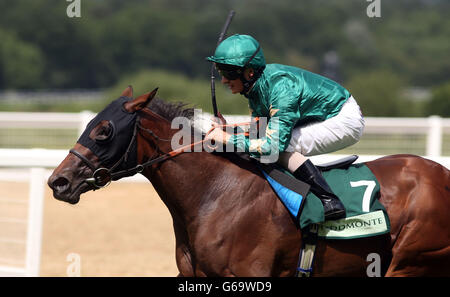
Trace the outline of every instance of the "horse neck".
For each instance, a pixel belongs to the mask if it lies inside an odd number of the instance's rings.
[[[200,212],[205,209],[205,205],[214,200],[221,195],[215,187],[211,187],[212,182],[220,173],[216,171],[219,165],[212,156],[204,152],[197,152],[193,153],[185,153],[168,160],[159,166],[154,172],[151,178],[152,183],[162,200],[167,206],[172,215],[180,219],[187,224],[194,222]]]
[[[215,195],[219,194],[217,189],[209,186],[216,176],[220,174],[219,168],[225,167],[223,158],[219,158],[207,152],[186,152],[154,165],[144,170],[143,175],[147,177],[154,187],[161,199],[165,203],[174,219],[179,220],[185,224],[190,224],[197,218],[200,210],[209,198],[214,199]],[[171,143],[167,141],[156,140],[140,132],[137,139],[138,147],[138,161],[142,162],[156,157],[155,150],[155,144],[160,151],[166,153],[172,151]],[[159,122],[157,126],[152,125],[152,129],[155,134],[166,139],[171,139],[176,132],[170,128],[170,124]]]

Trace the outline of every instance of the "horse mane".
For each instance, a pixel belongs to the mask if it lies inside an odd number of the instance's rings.
[[[147,107],[153,112],[157,114],[170,122],[177,117],[183,117],[188,119],[190,125],[193,132],[196,130],[200,132],[204,136],[211,127],[212,122],[209,114],[204,115],[199,108],[199,112],[195,113],[196,107],[187,107],[190,103],[178,102],[169,102],[159,98],[155,97],[150,103]]]
[[[163,100],[159,98],[153,98],[148,107],[155,113],[166,119],[170,121],[177,117],[184,117],[190,119],[192,119],[194,115],[194,107],[185,107],[189,104],[181,102],[168,102]]]
[[[156,97],[155,97],[147,107],[153,112],[166,119],[170,121],[177,117],[185,117],[189,119],[192,131],[199,130],[202,135],[205,136],[205,125],[209,126],[208,122],[205,124],[205,120],[208,121],[208,119],[202,118],[194,118],[194,111],[195,107],[185,107],[190,104],[181,102],[169,102]],[[243,169],[249,170],[255,172],[256,167],[252,161],[247,157],[247,158],[234,152],[214,152],[213,155],[220,157],[225,158],[234,163]]]

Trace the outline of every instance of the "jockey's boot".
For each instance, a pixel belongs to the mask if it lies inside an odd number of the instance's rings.
[[[296,178],[307,183],[311,186],[310,191],[318,197],[321,201],[323,205],[324,209],[325,220],[336,220],[345,217],[345,209],[342,203],[336,195],[332,191],[320,172],[309,159],[303,163],[293,174]]]

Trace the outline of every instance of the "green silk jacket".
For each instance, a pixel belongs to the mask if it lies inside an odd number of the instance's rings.
[[[265,135],[259,138],[253,138],[240,134],[231,136],[228,142],[233,144],[240,151],[249,152],[251,156],[258,158],[263,155],[268,155],[285,151],[289,144],[293,128],[298,124],[314,121],[323,121],[338,114],[346,100],[350,97],[350,93],[339,84],[327,78],[300,68],[278,64],[268,64],[260,78],[255,83],[249,92],[245,95],[248,99],[252,117],[265,117],[268,123]]]

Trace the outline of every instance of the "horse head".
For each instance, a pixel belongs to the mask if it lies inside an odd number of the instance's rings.
[[[54,171],[48,180],[48,184],[52,190],[55,198],[73,204],[78,202],[82,193],[104,187],[112,180],[127,176],[127,169],[137,165],[137,151],[136,136],[138,119],[137,113],[146,107],[156,95],[157,89],[133,99],[133,91],[130,85],[118,99],[114,100],[91,120],[73,148],[62,162]],[[122,176],[115,176],[111,173],[125,171]]]

